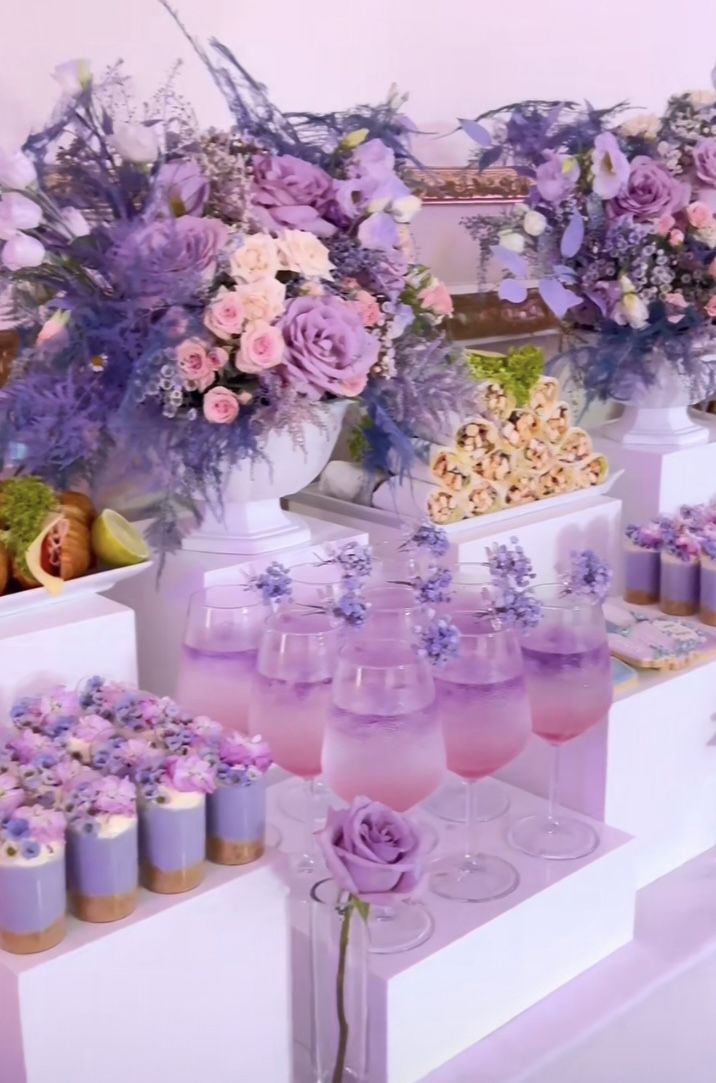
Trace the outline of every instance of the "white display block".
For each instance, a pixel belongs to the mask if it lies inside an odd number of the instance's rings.
[[[94,925],[71,920],[67,939],[51,951],[32,956],[13,956],[0,950],[0,1077],[4,1083],[117,1083],[153,1081],[235,1083],[238,1078],[255,1083],[289,1083],[291,1077],[290,1002],[286,889],[267,859],[239,871],[210,865],[204,885],[187,895],[163,896],[141,891],[138,909],[129,919],[109,925]]]
[[[660,512],[673,513],[682,504],[698,504],[716,495],[716,422],[706,421],[711,436],[708,442],[682,447],[625,446],[607,437],[609,424],[602,427],[601,435],[594,435],[595,450],[608,456],[612,473],[624,471],[615,481],[612,492],[623,501],[625,522],[643,522]]]
[[[499,1028],[556,989],[632,939],[635,899],[632,839],[620,832],[598,823],[601,843],[594,855],[575,861],[544,862],[513,851],[504,840],[510,824],[521,816],[544,811],[545,801],[510,786],[511,806],[507,815],[483,826],[483,849],[513,862],[521,877],[516,891],[501,900],[477,904],[457,903],[428,893],[424,897],[435,919],[435,931],[426,943],[405,953],[370,957],[370,1083],[417,1083],[424,1075]],[[307,928],[309,902],[294,903],[294,1033],[302,1053],[310,1042],[310,977]],[[449,851],[462,853],[463,840],[460,829],[421,812],[420,817],[430,822],[440,835],[435,857]],[[299,845],[298,825],[280,817],[285,848]],[[270,799],[274,811],[281,786],[273,788]]]
[[[461,533],[453,539],[447,561],[477,562],[483,560],[486,545],[508,541],[516,535],[533,562],[538,578],[542,581],[554,581],[556,563],[568,563],[570,550],[592,548],[604,559],[616,566],[621,557],[621,502],[610,496],[585,494],[584,499],[557,510],[550,508],[549,501],[534,504],[534,510],[521,509],[513,521],[501,514],[496,518],[488,515],[475,519],[471,528],[461,523]],[[300,494],[290,500],[290,507],[301,512],[309,508],[311,514],[356,530],[367,530],[373,542],[397,532],[398,524],[393,528],[367,521],[361,517],[359,505],[354,515],[335,515],[303,502]]]
[[[613,825],[634,836],[638,886],[650,883],[716,844],[716,659],[678,672],[640,676],[638,684],[614,703],[607,720],[561,747],[560,794],[564,804]],[[546,793],[553,750],[534,735],[521,755],[499,773],[502,778],[540,794]]]
[[[367,536],[364,530],[349,529],[313,518],[305,518],[310,531],[310,542],[306,545],[273,551],[262,556],[249,558],[235,555],[182,550],[168,555],[160,575],[148,576],[143,581],[127,580],[113,589],[110,596],[134,609],[136,616],[139,665],[139,684],[143,689],[162,695],[172,695],[176,687],[180,652],[189,599],[192,593],[210,586],[244,583],[252,572],[261,570],[270,562],[276,560],[289,567],[324,555],[333,547],[354,539],[365,544]]]
[[[80,681],[94,674],[100,674],[110,679],[137,683],[137,650],[133,610],[99,595],[86,594],[23,612],[15,612],[0,618],[0,717],[5,717],[12,704],[19,696],[45,691],[60,684],[74,687]],[[131,580],[141,588],[143,577]]]

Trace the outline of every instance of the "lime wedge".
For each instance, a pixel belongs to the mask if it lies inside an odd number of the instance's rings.
[[[106,509],[94,520],[91,536],[92,544],[95,554],[100,561],[112,567],[119,567],[135,564],[150,559],[150,551],[144,539],[137,529],[120,514],[110,509]]]

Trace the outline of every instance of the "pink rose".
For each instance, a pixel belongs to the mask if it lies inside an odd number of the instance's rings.
[[[236,395],[228,389],[223,387],[214,387],[207,392],[203,400],[203,409],[204,417],[210,422],[217,424],[232,424],[239,412],[239,401]]]
[[[702,229],[712,221],[713,217],[713,213],[709,207],[704,203],[700,201],[696,201],[689,204],[686,210],[687,217],[691,225],[697,229]]]
[[[716,319],[716,295],[710,297],[706,307],[706,312],[710,319]]]
[[[418,296],[424,307],[430,310],[437,315],[442,316],[448,316],[452,315],[453,309],[453,302],[447,287],[441,282],[436,282],[421,291]]]
[[[249,325],[242,336],[239,353],[235,361],[236,368],[240,371],[246,373],[258,373],[274,367],[282,361],[285,349],[285,345],[282,333],[278,329],[263,321],[258,321]]]
[[[678,229],[672,229],[669,234],[669,243],[674,247],[680,246],[684,241],[684,234],[682,230]]]
[[[206,311],[204,317],[204,325],[219,338],[226,340],[240,333],[247,319],[246,309],[243,300],[237,290],[227,290],[219,294]]]
[[[359,395],[364,389],[367,383],[367,374],[363,373],[344,381],[340,386],[339,391],[343,395],[351,397]]]
[[[210,359],[204,345],[199,339],[193,338],[185,341],[176,348],[176,355],[177,363],[185,382],[201,391],[206,390],[215,379],[215,368]]]
[[[665,214],[657,221],[655,229],[658,236],[666,237],[675,225],[675,219],[673,215],[669,214]]]
[[[351,301],[353,307],[358,314],[365,328],[371,328],[380,325],[383,321],[381,310],[379,305],[375,298],[367,291],[361,289],[355,295]]]
[[[214,370],[221,370],[228,362],[229,358],[229,354],[223,347],[211,347],[207,352],[207,357]]]

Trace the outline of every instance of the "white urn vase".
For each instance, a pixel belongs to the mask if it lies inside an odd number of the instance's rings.
[[[182,541],[185,550],[250,556],[308,543],[311,530],[301,517],[287,512],[281,507],[280,498],[295,494],[316,478],[325,467],[337,442],[348,403],[343,400],[316,406],[315,418],[304,422],[300,441],[287,429],[270,432],[260,447],[260,458],[238,462],[227,470],[223,493],[223,515],[206,509],[202,524]]]
[[[702,353],[698,370],[692,376],[681,372],[666,358],[653,351],[655,382],[639,389],[624,403],[621,417],[602,426],[602,435],[626,446],[638,446],[673,448],[705,443],[714,436],[714,429],[703,412],[690,409],[695,404],[715,394],[714,379],[716,375],[716,352]]]

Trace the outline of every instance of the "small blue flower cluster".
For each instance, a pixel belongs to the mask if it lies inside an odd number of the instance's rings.
[[[411,536],[399,548],[403,550],[411,548],[423,548],[435,557],[442,557],[448,552],[450,543],[446,531],[442,528],[429,523],[419,525]]]
[[[613,573],[611,567],[605,562],[601,560],[593,550],[587,549],[582,551],[572,551],[570,555],[570,568],[564,584],[565,593],[588,597],[602,603],[608,595]]]
[[[430,568],[428,576],[424,578],[419,576],[413,581],[413,587],[415,591],[417,600],[422,604],[435,604],[450,601],[452,594],[451,589],[453,577],[451,572],[446,568],[435,565]]]
[[[541,619],[542,605],[533,592],[532,582],[536,577],[532,563],[525,553],[517,538],[510,538],[511,546],[496,544],[486,549],[486,562],[492,582],[501,594],[496,611],[506,624],[527,628],[535,627]]]
[[[419,639],[418,653],[429,660],[433,665],[440,666],[444,665],[458,654],[460,638],[460,632],[449,617],[441,617],[432,620],[429,624],[415,628]]]
[[[289,570],[283,565],[278,562],[274,561],[261,573],[250,578],[248,583],[249,587],[261,593],[264,604],[268,604],[276,600],[290,598],[292,593],[292,582]]]

